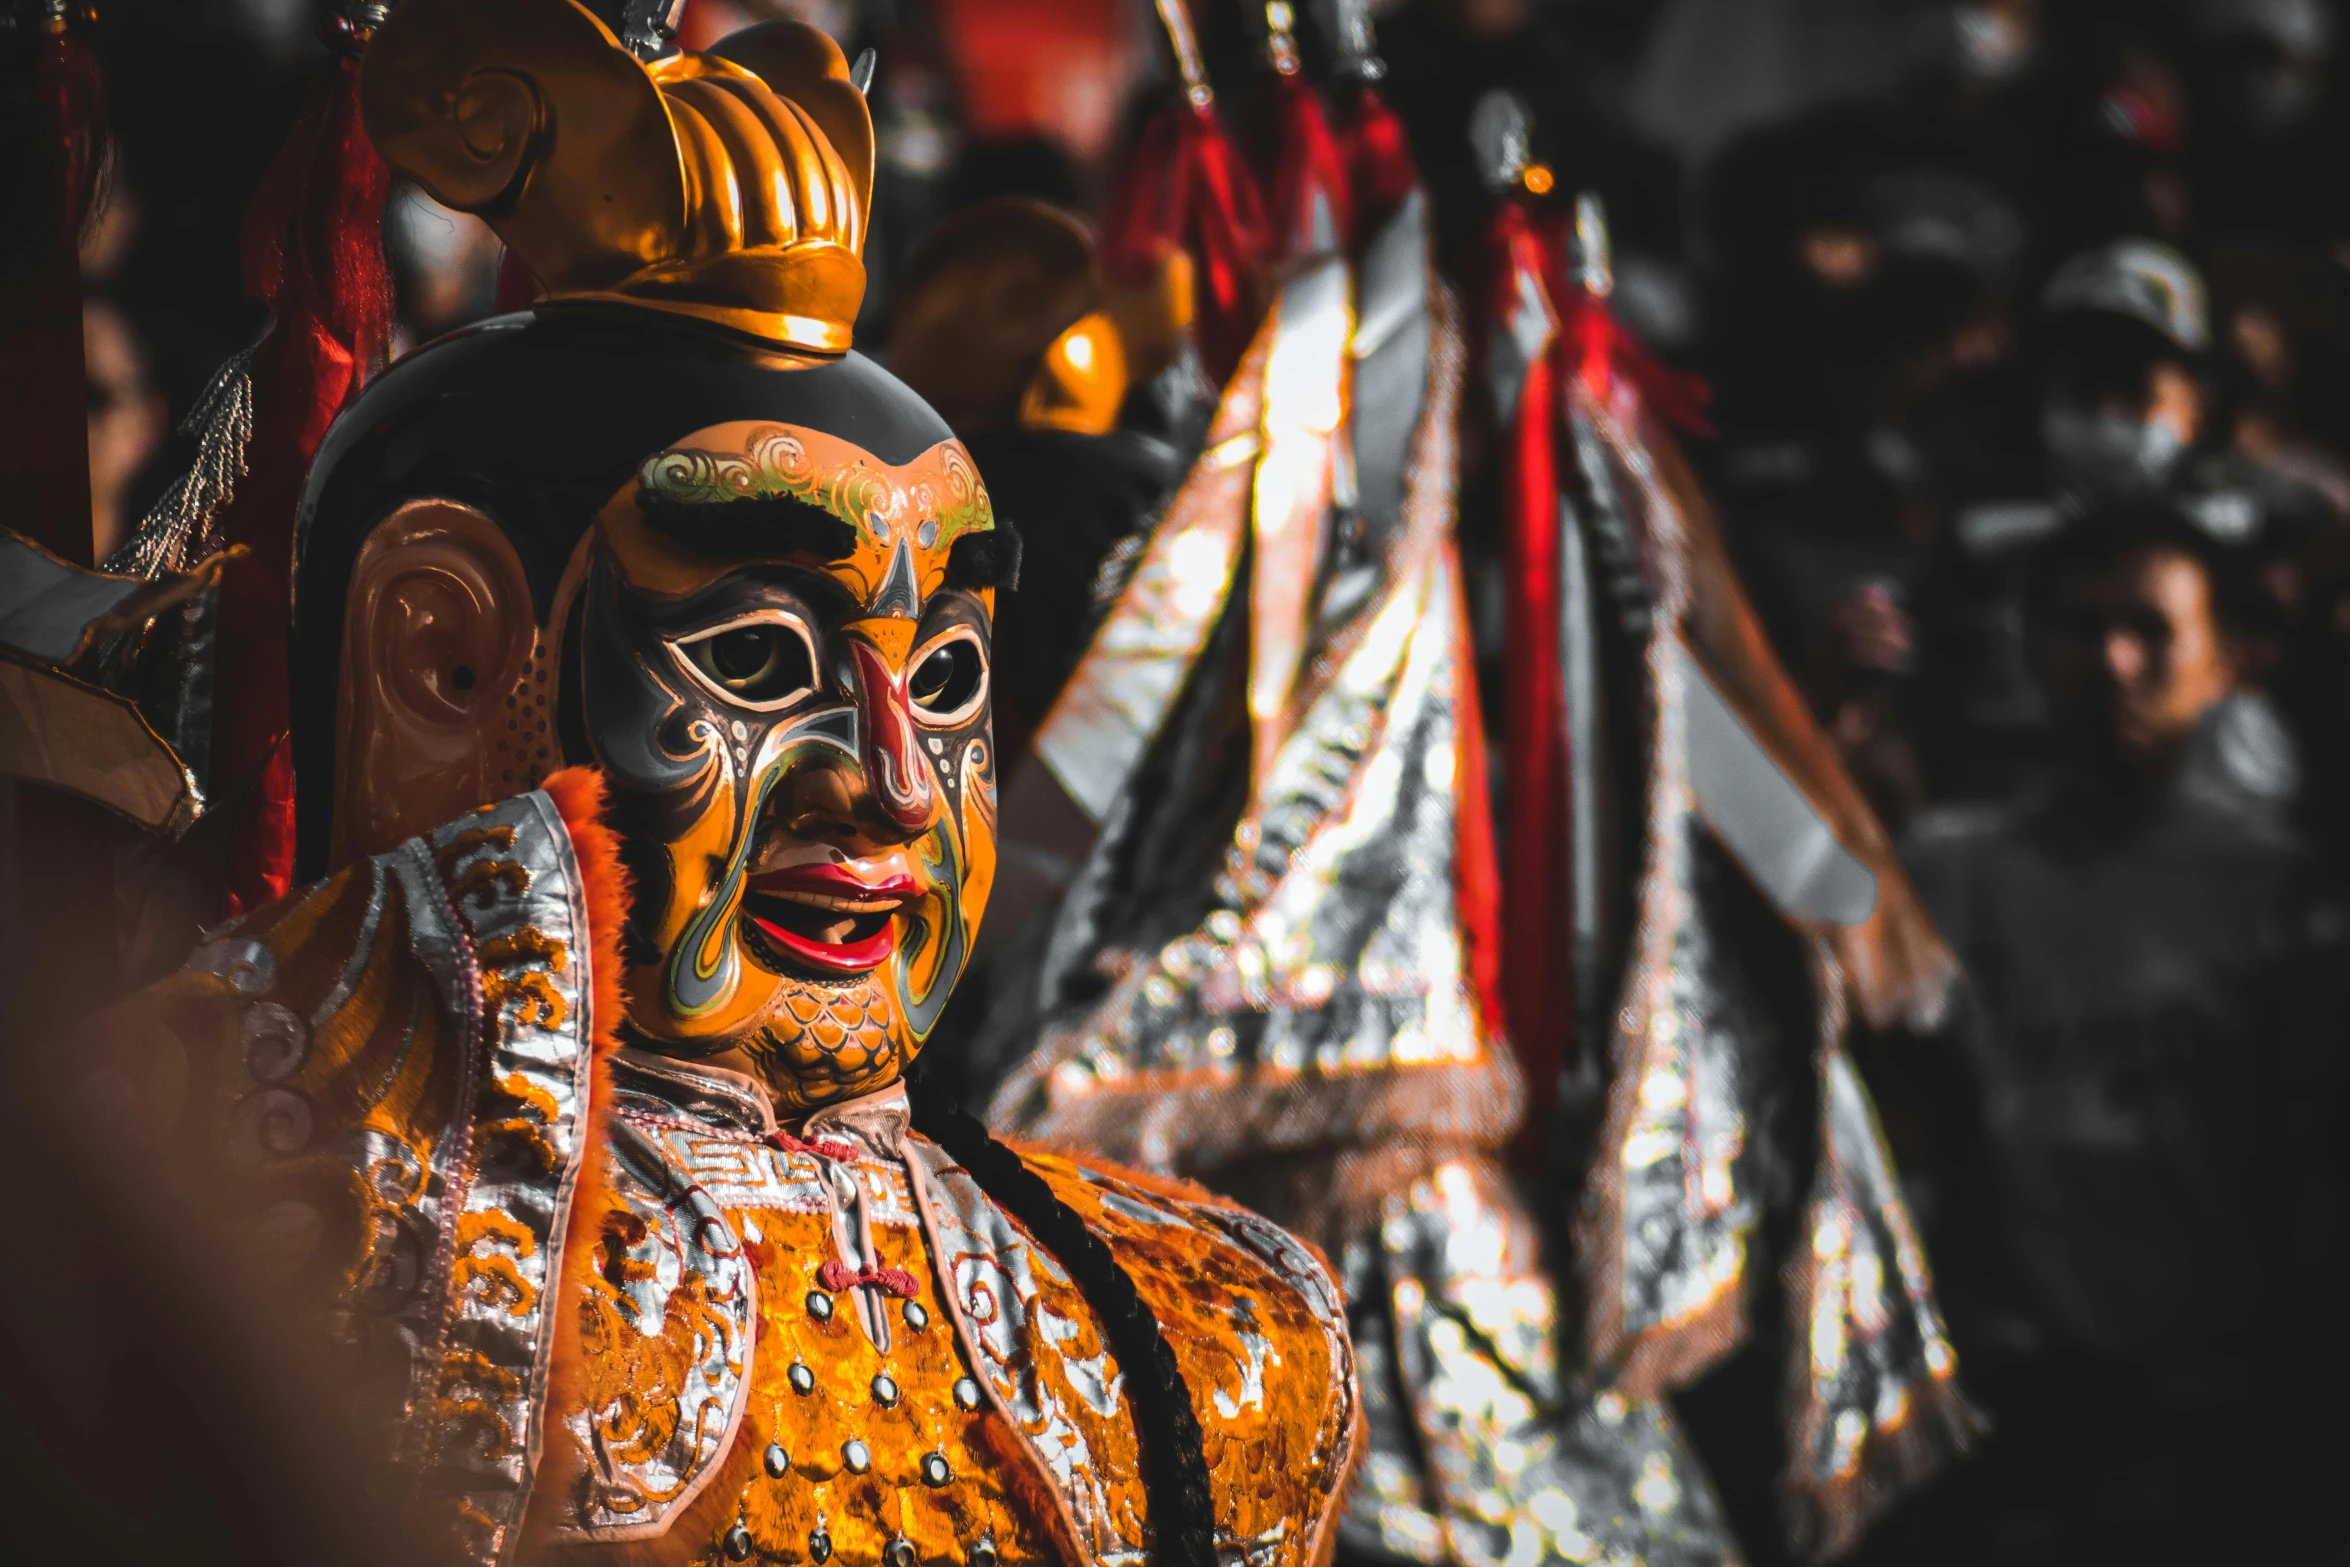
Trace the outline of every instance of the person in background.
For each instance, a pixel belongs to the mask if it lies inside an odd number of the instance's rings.
[[[2309,1218],[2326,1196],[2322,1108],[2337,1068],[2342,920],[2291,817],[2300,765],[2276,710],[2242,682],[2238,627],[2259,602],[2252,548],[2216,540],[2179,503],[2142,497],[2102,504],[2039,547],[2026,604],[2063,751],[2052,777],[1998,805],[1928,810],[1913,823],[1905,850],[1913,877],[1970,976],[1945,1032],[1910,1054],[1888,1119],[1926,1128],[1927,1230],[1960,1353],[1995,1422],[1985,1457],[1946,1491],[1908,1561],[2280,1560],[2311,1495],[2274,1420],[2325,1339],[2309,1329]]]
[[[1954,500],[1948,526],[1923,568],[1914,607],[1919,623],[1915,737],[1928,794],[1937,799],[1999,798],[2043,766],[2049,748],[2049,704],[2026,646],[2022,601],[2027,558],[2074,517],[2099,505],[2166,494],[2190,477],[2188,458],[2206,431],[2206,398],[2202,368],[2212,337],[2203,276],[2181,253],[2157,241],[2133,237],[2084,251],[2060,266],[2043,291],[2028,414]]]
[[[1753,190],[1716,191],[1737,242],[1729,285],[1721,442],[1713,457],[1733,554],[1782,660],[1802,677],[1815,712],[1887,824],[1897,826],[1919,799],[1919,774],[1903,724],[1914,597],[1954,501],[2030,432],[2012,353],[2011,296],[2025,241],[2019,215],[1993,185],[1934,155],[1901,156],[1792,138],[1748,147],[1735,166],[1776,181],[1774,199]]]

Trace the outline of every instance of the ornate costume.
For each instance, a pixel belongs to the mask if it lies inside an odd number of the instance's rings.
[[[981,1057],[1015,1061],[990,1104],[994,1125],[1206,1183],[1291,1225],[1341,1263],[1371,1445],[1345,1514],[1344,1547],[1365,1557],[1454,1563],[1733,1560],[1738,1545],[1665,1400],[1742,1340],[1767,1188],[1812,1245],[1793,1269],[1789,1517],[1806,1551],[1845,1550],[1893,1479],[1925,1468],[1969,1429],[1923,1266],[1841,1034],[1853,1000],[1876,1021],[1934,1004],[1949,966],[1884,842],[1758,640],[1697,493],[1656,424],[1648,367],[1522,212],[1480,358],[1503,425],[1543,462],[1514,473],[1548,564],[1511,560],[1510,594],[1543,583],[1549,624],[1529,633],[1512,601],[1511,673],[1548,677],[1513,713],[1509,856],[1497,878],[1455,511],[1469,333],[1432,263],[1423,195],[1348,243],[1312,136],[1285,150],[1265,267],[1282,277],[1270,311],[1223,393],[1200,453],[1006,793],[1008,854],[1066,853],[1072,811],[1089,833],[1046,938],[1002,959]],[[1529,1192],[1510,1166],[1532,1100],[1533,1125],[1576,1149]],[[1611,1041],[1572,1076],[1593,1124],[1560,1124],[1553,1106],[1570,1039]],[[1191,152],[1136,182],[1147,194],[1217,162]],[[1290,101],[1302,86],[1275,7],[1271,57]],[[1163,237],[1215,258],[1218,231],[1172,226]],[[1515,728],[1521,711],[1580,727],[1575,739]],[[1183,124],[1206,112],[1205,86],[1189,71]],[[1578,958],[1592,994],[1584,1028],[1573,1027]],[[1501,918],[1500,885],[1536,891]],[[1784,923],[1760,937],[1746,907]],[[1182,61],[1181,7],[1165,5]]]
[[[292,778],[304,889],[211,932],[182,971],[103,1018],[87,1056],[152,1085],[161,1039],[193,1088],[177,1123],[315,1328],[385,1502],[485,1564],[607,1548],[658,1561],[1312,1563],[1326,1558],[1359,1420],[1341,1298],[1321,1259],[1272,1225],[1192,1186],[994,1143],[971,1117],[903,1086],[967,960],[996,870],[990,613],[1019,559],[965,450],[928,405],[850,347],[873,153],[861,75],[813,28],[773,23],[646,64],[572,0],[405,0],[369,47],[360,88],[368,132],[394,166],[449,206],[484,213],[536,277],[542,301],[398,361],[327,434],[302,499],[292,635]]]

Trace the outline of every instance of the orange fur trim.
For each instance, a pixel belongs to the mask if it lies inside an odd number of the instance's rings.
[[[590,1286],[604,1217],[612,1205],[604,1120],[611,1101],[609,1058],[619,1045],[618,1026],[625,1009],[621,933],[629,910],[630,886],[621,858],[618,835],[602,821],[607,789],[600,771],[578,766],[552,774],[540,785],[562,817],[579,871],[590,936],[588,960],[594,1025],[589,1043],[592,1055],[582,1154],[558,1272],[555,1334],[546,1395],[548,1409],[570,1408],[578,1391],[579,1342],[576,1303]],[[524,1530],[525,1556],[534,1556],[584,1476],[586,1457],[561,1427],[550,1422]]]

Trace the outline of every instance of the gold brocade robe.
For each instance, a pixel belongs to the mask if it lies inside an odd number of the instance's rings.
[[[544,1557],[867,1564],[1146,1561],[1152,1544],[1132,1401],[1099,1319],[1063,1266],[936,1144],[912,1131],[898,1087],[825,1110],[789,1134],[749,1078],[606,1045],[617,1000],[592,971],[616,935],[574,845],[604,830],[572,818],[560,790],[522,795],[356,865],[214,937],[176,975],[101,1019],[99,1056],[165,1028],[182,1044],[238,1195],[228,1206],[308,1261],[294,1272],[307,1320],[327,1325],[363,1464],[388,1479],[392,1505],[444,1520],[462,1559],[486,1563]],[[1202,1425],[1220,1556],[1269,1566],[1326,1560],[1359,1422],[1341,1299],[1320,1258],[1267,1221],[1195,1189],[1031,1152],[1022,1159],[1109,1246],[1162,1326]]]

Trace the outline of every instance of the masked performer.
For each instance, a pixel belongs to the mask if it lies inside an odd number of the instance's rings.
[[[964,967],[995,873],[990,614],[1018,559],[964,448],[929,406],[850,348],[873,152],[862,83],[821,33],[777,22],[647,65],[572,0],[405,0],[370,48],[362,88],[368,131],[391,164],[449,206],[483,213],[536,276],[544,302],[403,359],[340,419],[310,472],[296,581],[292,739],[305,889],[211,935],[181,974],[114,1013],[92,1055],[130,1069],[166,1020],[230,1149],[239,1208],[262,1219],[287,1291],[319,1306],[383,1486],[481,1563],[611,1545],[633,1561],[1312,1563],[1327,1554],[1357,1422],[1349,1349],[1334,1283],[1307,1247],[1205,1193],[1063,1157],[1014,1154],[949,1106],[910,1106],[902,1083]]]

